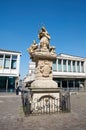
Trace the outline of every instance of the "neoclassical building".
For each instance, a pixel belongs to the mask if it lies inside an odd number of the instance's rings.
[[[21,52],[19,52],[7,50],[0,49],[0,92],[7,92],[14,91],[16,86],[18,85],[19,78],[20,72],[20,60]]]
[[[82,58],[82,57],[75,56],[64,54],[58,54],[57,57],[58,58],[54,61],[53,62],[52,69],[53,67],[53,80],[54,80],[58,83],[58,87],[62,88],[69,91],[73,91],[84,90],[86,89],[86,58]],[[29,62],[29,68],[27,81],[30,82],[32,82],[35,78],[35,63],[33,62]]]

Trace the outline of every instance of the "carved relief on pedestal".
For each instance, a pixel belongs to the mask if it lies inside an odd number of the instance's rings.
[[[44,61],[44,65],[41,71],[43,77],[49,77],[49,76],[52,72],[52,68],[50,62],[46,60]]]
[[[36,76],[39,77],[47,78],[51,77],[52,73],[52,62],[51,62],[47,60],[42,60],[44,61],[39,61],[39,62],[36,69]]]

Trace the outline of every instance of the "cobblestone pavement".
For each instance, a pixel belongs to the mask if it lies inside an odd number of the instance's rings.
[[[18,96],[14,94],[0,94],[0,130],[86,130],[86,93],[80,93],[76,95],[71,95],[71,112],[69,113],[61,113],[48,115],[34,116],[25,117],[23,113],[22,108],[21,96]]]

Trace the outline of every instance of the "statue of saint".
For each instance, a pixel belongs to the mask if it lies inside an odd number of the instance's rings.
[[[41,31],[39,33],[38,37],[40,40],[40,47],[45,49],[49,49],[49,44],[50,36],[46,29],[43,27],[42,27]]]
[[[38,38],[41,40],[42,37],[46,37],[49,41],[50,40],[50,36],[46,29],[44,28],[46,27],[42,27],[41,31],[39,33]]]

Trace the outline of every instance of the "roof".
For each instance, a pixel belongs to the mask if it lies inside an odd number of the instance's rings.
[[[0,51],[4,52],[8,52],[19,53],[21,54],[21,52],[17,51],[10,50],[0,49]]]
[[[81,59],[86,60],[86,58],[84,57],[76,56],[68,54],[61,53],[56,56],[59,57],[59,56],[62,57],[73,58],[77,58]]]

